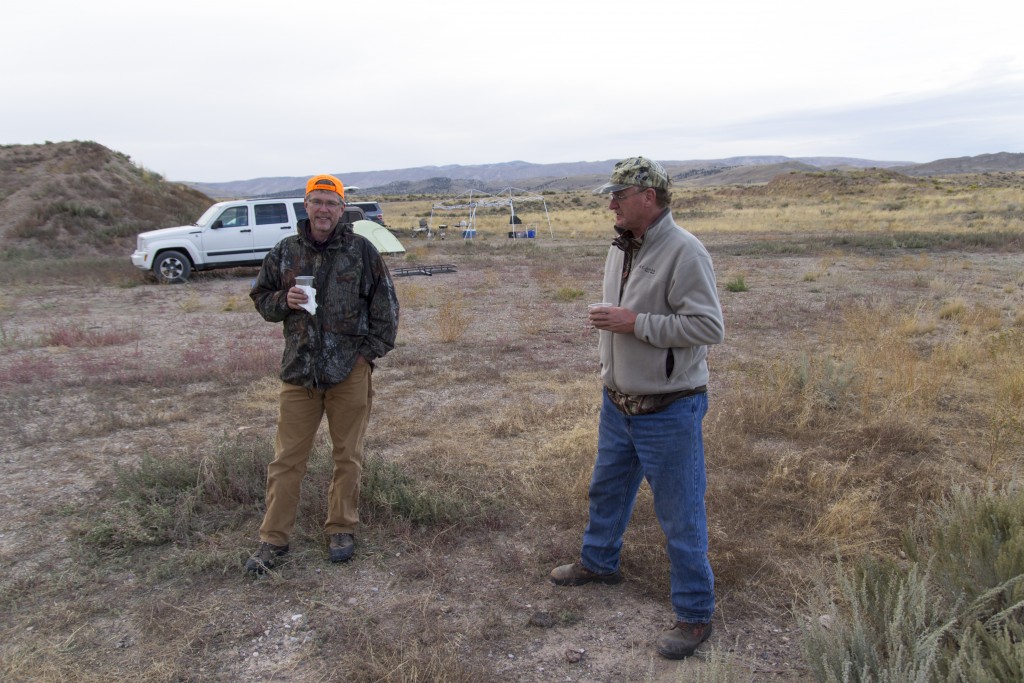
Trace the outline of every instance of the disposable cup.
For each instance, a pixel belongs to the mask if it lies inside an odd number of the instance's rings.
[[[296,276],[296,286],[313,287],[314,276]]]
[[[606,302],[600,302],[598,303],[592,303],[588,304],[588,308],[592,310],[594,309],[611,307],[613,304]]]

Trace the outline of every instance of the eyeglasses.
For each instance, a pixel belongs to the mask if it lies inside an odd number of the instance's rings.
[[[624,190],[617,192],[611,193],[611,199],[620,202],[625,199],[639,194],[643,194],[648,188],[637,188],[636,191],[630,194],[620,194],[621,192],[625,192],[628,190]]]
[[[330,209],[338,209],[343,203],[335,200],[324,200],[315,198],[308,200],[309,204],[315,208],[319,208],[326,207]]]

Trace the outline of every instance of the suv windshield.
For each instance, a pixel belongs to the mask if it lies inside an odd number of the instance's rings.
[[[222,208],[222,204],[218,203],[213,205],[208,208],[196,222],[195,225],[204,226],[210,222],[215,214]]]

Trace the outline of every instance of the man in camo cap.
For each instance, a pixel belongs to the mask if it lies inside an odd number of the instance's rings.
[[[602,298],[610,306],[592,309],[588,320],[599,332],[598,346],[604,387],[596,458],[589,493],[589,516],[579,561],[554,568],[549,579],[556,585],[573,586],[589,583],[618,584],[622,579],[619,567],[624,534],[642,480],[646,478],[653,493],[655,513],[666,536],[675,624],[657,638],[656,650],[671,660],[689,656],[711,635],[714,606],[714,579],[707,552],[708,536],[704,500],[706,485],[702,425],[707,408],[708,346],[724,340],[724,324],[710,255],[696,238],[673,222],[669,176],[659,162],[634,156],[616,164],[609,181],[594,192],[609,195],[617,233],[606,259]]]

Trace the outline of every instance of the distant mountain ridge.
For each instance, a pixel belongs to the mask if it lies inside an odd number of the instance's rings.
[[[492,164],[430,166],[362,172],[334,172],[346,185],[358,187],[361,194],[401,194],[457,192],[473,187],[490,191],[513,185],[536,191],[543,189],[577,189],[602,182],[610,173],[618,159],[608,160],[538,164],[518,160]],[[814,169],[859,168],[877,167],[886,168],[911,165],[905,161],[885,161],[838,157],[739,156],[719,159],[661,161],[672,176],[703,170],[783,164],[802,164]],[[187,185],[216,198],[245,197],[302,193],[307,176],[269,177],[213,183],[182,181]]]
[[[1024,170],[1024,154],[1001,152],[992,154],[985,154],[974,156],[942,159],[926,163],[893,167],[892,169],[907,175],[918,176],[947,175],[955,174],[997,172],[1014,172]]]

